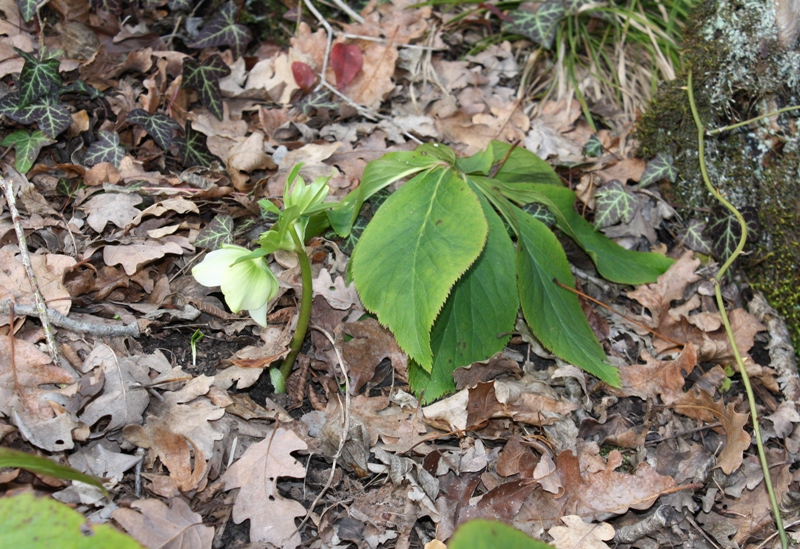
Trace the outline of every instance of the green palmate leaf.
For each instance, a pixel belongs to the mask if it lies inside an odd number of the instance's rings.
[[[566,11],[561,0],[547,0],[534,12],[524,11],[519,9],[512,11],[509,15],[513,21],[508,24],[508,31],[520,34],[547,49],[551,48],[555,38],[558,25],[565,15]]]
[[[521,209],[550,228],[556,224],[556,217],[544,204],[537,202],[534,202],[523,205]]]
[[[598,232],[574,210],[575,193],[569,189],[550,185],[530,185],[530,188],[549,201],[548,205],[555,209],[558,228],[572,238],[590,257],[603,277],[613,282],[635,285],[654,282],[674,261],[660,254],[630,251],[625,249]]]
[[[32,167],[42,148],[56,142],[46,136],[40,131],[35,131],[31,134],[23,130],[19,130],[5,137],[0,144],[7,147],[13,146],[16,152],[15,167],[17,171],[23,174],[27,173]]]
[[[53,102],[51,98],[43,97],[33,104],[27,107],[28,113],[28,118],[36,122],[40,130],[46,135],[52,138],[56,137],[67,129],[72,124],[72,119],[69,110],[65,105]]]
[[[582,151],[584,156],[591,157],[601,157],[604,152],[604,148],[602,143],[596,135],[592,135],[589,139],[585,144]]]
[[[0,498],[0,547],[19,549],[50,549],[56,547],[60,549],[104,549],[112,547],[116,549],[143,549],[136,541],[107,524],[89,524],[87,519],[67,505],[47,497],[38,497],[30,493],[24,493],[14,496]]]
[[[352,274],[363,303],[369,309],[376,312],[381,323],[388,326],[405,352],[428,372],[432,369],[431,328],[453,285],[479,256],[486,242],[488,225],[477,197],[464,180],[458,178],[451,168],[436,167],[419,175],[407,183],[384,203],[362,235],[352,258]]]
[[[92,166],[104,162],[108,162],[119,168],[120,164],[126,153],[125,149],[120,144],[120,139],[117,132],[110,132],[103,130],[99,130],[97,135],[98,139],[93,143],[89,147],[83,161],[85,165]]]
[[[685,229],[679,233],[679,241],[685,246],[693,251],[707,255],[712,255],[712,245],[711,241],[704,233],[706,225],[703,221],[696,219],[692,219],[688,223]]]
[[[193,245],[211,250],[219,249],[224,244],[233,244],[233,236],[234,224],[233,219],[230,215],[224,214],[219,214],[203,229],[199,232]]]
[[[620,222],[629,223],[633,218],[639,204],[637,198],[628,191],[625,185],[618,180],[612,180],[600,187],[595,196],[596,203],[595,212],[595,220],[594,224],[595,228],[602,228],[610,226]]]
[[[177,140],[180,157],[185,167],[198,166],[210,167],[215,160],[219,160],[209,150],[206,144],[207,139],[205,135],[194,130],[191,125],[191,122],[187,120],[184,135]]]
[[[181,88],[193,88],[197,91],[204,106],[210,110],[219,120],[223,119],[222,97],[219,80],[231,73],[230,69],[220,56],[216,54],[206,59],[201,63],[190,57],[183,58]]]
[[[505,183],[538,183],[562,186],[561,180],[550,164],[533,153],[522,147],[516,147],[509,153],[511,145],[497,141],[491,141],[491,148],[494,156],[493,165],[505,160],[493,178],[498,181]]]
[[[27,470],[36,474],[45,475],[65,480],[73,480],[82,482],[93,485],[106,492],[100,479],[86,474],[67,466],[60,465],[47,458],[27,453],[6,448],[0,448],[0,468],[21,468]]]
[[[519,301],[516,285],[515,249],[502,221],[485,198],[478,194],[489,229],[486,244],[480,256],[454,286],[433,326],[431,333],[431,346],[433,354],[433,366],[429,375],[426,371],[417,372],[417,381],[410,384],[417,394],[423,394],[426,401],[434,400],[454,389],[452,372],[457,368],[487,359],[503,349],[513,329],[519,307]]]
[[[465,522],[458,528],[448,543],[448,549],[555,549],[550,545],[534,539],[522,532],[499,521],[478,519]]]
[[[674,165],[674,160],[672,156],[664,153],[659,153],[654,159],[648,162],[639,182],[639,187],[641,188],[665,179],[671,182],[675,182],[677,175],[677,170]]]
[[[386,154],[379,159],[369,162],[364,170],[359,187],[352,191],[342,200],[337,208],[328,211],[328,217],[332,227],[340,237],[347,237],[354,221],[365,201],[380,190],[401,179],[408,177],[442,162],[440,159],[419,148],[412,152],[398,152]]]
[[[180,129],[179,124],[169,117],[160,113],[150,114],[142,109],[135,109],[128,114],[127,119],[130,122],[142,126],[145,130],[156,142],[164,151],[168,150],[173,141],[173,131]]]
[[[31,54],[14,47],[17,53],[25,60],[19,79],[19,100],[18,107],[23,108],[32,104],[40,98],[57,90],[61,84],[61,77],[59,73],[60,60],[53,58],[38,60]]]
[[[534,334],[544,346],[561,358],[591,373],[612,386],[620,386],[619,374],[616,368],[606,363],[605,353],[590,328],[576,295],[560,287],[555,283],[556,279],[563,284],[574,287],[572,275],[566,255],[553,232],[540,222],[518,209],[520,235],[517,251],[517,265],[520,299],[525,317]]]
[[[30,22],[36,14],[38,4],[37,0],[17,0],[17,4],[21,15],[23,19],[26,23]]]
[[[223,5],[215,17],[205,26],[195,42],[187,45],[193,48],[217,47],[223,45],[227,45],[231,47],[236,58],[241,56],[252,37],[250,30],[245,26],[237,23],[238,6],[232,0]]]

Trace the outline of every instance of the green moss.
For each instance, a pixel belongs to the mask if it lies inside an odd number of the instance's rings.
[[[800,176],[800,123],[795,112],[782,115],[776,120],[765,120],[740,130],[713,137],[706,136],[706,161],[711,179],[737,207],[756,206],[764,229],[759,241],[742,261],[745,273],[754,287],[763,291],[775,308],[787,318],[796,348],[800,347]],[[685,65],[693,70],[694,90],[701,119],[708,128],[722,127],[781,107],[800,103],[800,50],[783,51],[777,41],[773,3],[765,0],[706,0],[696,7],[685,33]],[[681,177],[680,181],[661,190],[689,219],[710,208],[714,204],[700,177],[697,153],[697,132],[689,109],[684,74],[676,81],[664,84],[637,127],[641,156],[651,158],[660,152],[672,153]]]

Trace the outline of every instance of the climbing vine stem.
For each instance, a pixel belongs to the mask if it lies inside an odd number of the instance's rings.
[[[733,253],[724,263],[719,270],[714,280],[715,296],[722,320],[747,394],[753,428],[765,482],[773,513],[783,549],[788,549],[788,539],[783,524],[778,503],[772,483],[768,464],[759,425],[756,404],[752,386],[736,342],[725,307],[721,291],[721,281],[726,271],[743,250],[747,236],[747,225],[742,215],[714,186],[711,182],[707,172],[704,155],[704,141],[705,129],[700,119],[694,98],[693,89],[692,74],[691,69],[688,74],[687,87],[690,106],[692,114],[698,133],[698,152],[701,174],[706,187],[719,202],[735,216],[741,228],[742,233],[737,246]]]
[[[301,271],[302,287],[301,305],[297,324],[293,338],[290,345],[290,351],[280,368],[280,371],[284,380],[288,379],[295,361],[301,349],[309,325],[313,300],[313,282],[310,261],[305,251],[305,246],[295,231],[291,230],[292,235],[295,245],[295,252],[298,258]]]

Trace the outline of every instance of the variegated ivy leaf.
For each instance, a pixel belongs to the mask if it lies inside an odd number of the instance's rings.
[[[565,0],[564,3],[567,15],[574,15],[580,13],[582,8],[587,5],[592,4],[599,4],[593,0]]]
[[[108,12],[115,15],[119,15],[122,10],[122,4],[121,0],[92,0],[92,5],[96,10],[100,10]]]
[[[201,63],[189,56],[183,59],[181,88],[193,88],[198,92],[202,104],[212,112],[219,120],[223,119],[222,95],[219,83],[220,79],[230,74],[231,70],[218,54],[207,58]]]
[[[594,226],[599,229],[613,225],[620,222],[627,223],[631,221],[635,213],[638,206],[638,201],[635,196],[628,192],[626,186],[618,180],[611,180],[598,190],[595,196],[595,219]]]
[[[232,0],[222,6],[218,13],[203,29],[198,36],[196,41],[188,45],[188,47],[196,48],[215,47],[223,45],[227,45],[232,48],[235,58],[241,56],[252,37],[250,30],[245,26],[236,22],[238,7]]]
[[[587,157],[601,157],[604,152],[604,148],[602,143],[596,135],[592,135],[589,139],[585,144],[583,148],[583,155]]]
[[[16,153],[15,166],[16,170],[22,174],[27,173],[32,167],[42,148],[56,142],[46,136],[39,130],[37,130],[30,134],[26,131],[20,130],[7,135],[0,143],[0,146],[8,147],[13,146]]]
[[[142,109],[135,109],[128,114],[127,119],[130,122],[142,126],[145,130],[156,142],[164,151],[168,150],[173,141],[173,131],[180,129],[179,124],[166,115],[157,113],[151,114]]]
[[[193,4],[192,0],[168,0],[168,6],[170,10],[179,11],[189,12],[192,8]]]
[[[224,214],[219,214],[203,229],[199,232],[193,245],[211,250],[215,250],[220,248],[222,244],[233,244],[233,234],[234,224],[233,219],[230,215]]]
[[[178,138],[179,153],[182,161],[185,167],[199,166],[210,167],[215,160],[219,160],[209,150],[206,145],[206,136],[203,134],[194,130],[191,126],[191,122],[187,120],[184,135]]]
[[[538,202],[533,202],[523,206],[522,209],[524,211],[547,226],[551,228],[555,225],[556,221],[555,215],[543,204]]]
[[[98,140],[91,144],[83,160],[84,165],[92,166],[104,162],[108,162],[119,168],[120,164],[126,153],[125,149],[120,144],[119,135],[115,132],[110,132],[103,130],[99,130],[97,135]]]
[[[69,93],[74,93],[86,95],[93,99],[99,98],[104,96],[103,92],[81,80],[77,80],[66,85],[61,88],[60,93],[61,95]]]
[[[705,230],[705,235],[711,239],[713,252],[719,260],[724,261],[733,255],[741,237],[742,232],[738,221],[734,215],[726,209],[720,206],[713,209],[708,223]],[[747,237],[747,242],[753,242],[759,239],[760,226],[755,208],[748,206],[739,208],[748,230]]]
[[[513,22],[507,25],[507,30],[514,33],[520,34],[547,49],[551,48],[555,39],[558,25],[565,15],[566,11],[564,5],[561,0],[545,0],[534,13],[518,9],[509,14]]]
[[[20,14],[25,22],[28,23],[31,21],[36,13],[38,4],[37,0],[17,0],[17,4],[20,12]],[[48,2],[45,1],[41,4],[45,4]]]
[[[693,219],[688,222],[687,227],[678,233],[679,240],[682,244],[693,251],[707,255],[712,255],[712,245],[711,241],[704,233],[706,227],[706,223],[698,219]]]
[[[294,105],[295,107],[301,111],[304,115],[309,116],[321,109],[335,110],[339,105],[331,100],[330,93],[326,88],[321,88],[304,97]]]
[[[19,77],[19,100],[18,107],[23,108],[32,104],[42,97],[58,90],[62,81],[59,72],[60,61],[55,58],[46,58],[38,61],[35,56],[17,48],[13,48],[25,61]]]
[[[47,97],[42,97],[35,103],[28,106],[20,111],[25,111],[24,118],[29,121],[23,123],[30,123],[34,121],[38,124],[39,129],[46,135],[52,138],[56,137],[68,128],[72,124],[72,119],[68,108],[62,104],[56,103],[54,99]]]
[[[674,165],[674,160],[672,156],[664,153],[658,153],[654,159],[648,162],[639,182],[639,189],[665,179],[674,183],[677,177],[677,170]]]

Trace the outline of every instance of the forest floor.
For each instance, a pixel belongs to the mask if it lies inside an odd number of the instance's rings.
[[[340,34],[326,78],[338,87],[315,89],[329,43],[319,22],[289,13],[282,24],[294,30],[290,45],[252,40],[226,3],[193,39],[179,32],[176,4],[131,11],[107,0],[94,12],[84,0],[51,0],[42,29],[25,21],[14,0],[0,0],[0,112],[6,115],[0,134],[6,145],[0,165],[14,192],[35,276],[47,305],[70,321],[54,330],[61,365],[54,365],[38,315],[20,308],[35,302],[7,201],[0,198],[0,299],[7,311],[0,319],[0,439],[5,447],[42,455],[104,479],[109,497],[93,486],[14,470],[0,471],[4,498],[29,490],[67,503],[94,523],[110,522],[147,547],[215,548],[272,547],[438,547],[468,518],[498,519],[559,548],[779,547],[751,427],[747,401],[713,297],[714,258],[686,246],[687,221],[662,196],[659,185],[639,186],[648,162],[635,156],[636,104],[595,103],[593,115],[604,127],[595,132],[574,96],[545,92],[548,75],[527,41],[495,41],[472,55],[468,50],[487,33],[482,17],[441,29],[451,15],[398,0],[365,9],[363,23],[339,24]],[[340,199],[358,185],[366,163],[392,151],[411,150],[419,142],[440,141],[465,156],[480,151],[493,139],[516,144],[549,161],[577,196],[576,211],[594,222],[597,189],[621,181],[634,207],[602,230],[626,248],[665,254],[677,261],[657,282],[633,288],[604,281],[583,253],[562,237],[579,289],[609,308],[582,299],[584,311],[623,383],[615,389],[547,352],[521,322],[503,353],[454,372],[458,392],[424,406],[408,387],[408,358],[345,282],[352,242],[318,236],[307,242],[315,288],[311,329],[285,394],[273,394],[268,367],[286,356],[298,312],[301,274],[295,258],[278,254],[270,262],[282,286],[263,327],[227,308],[218,289],[203,287],[190,272],[220,240],[247,246],[270,226],[257,203],[264,197],[279,203],[288,173],[302,161],[305,181],[330,174],[331,198]],[[800,544],[800,428],[796,372],[775,362],[787,335],[781,319],[735,275],[723,285],[737,343],[753,381],[773,482],[790,536]],[[58,61],[18,54],[41,48],[66,52]],[[129,332],[104,336],[96,327],[124,326]]]

